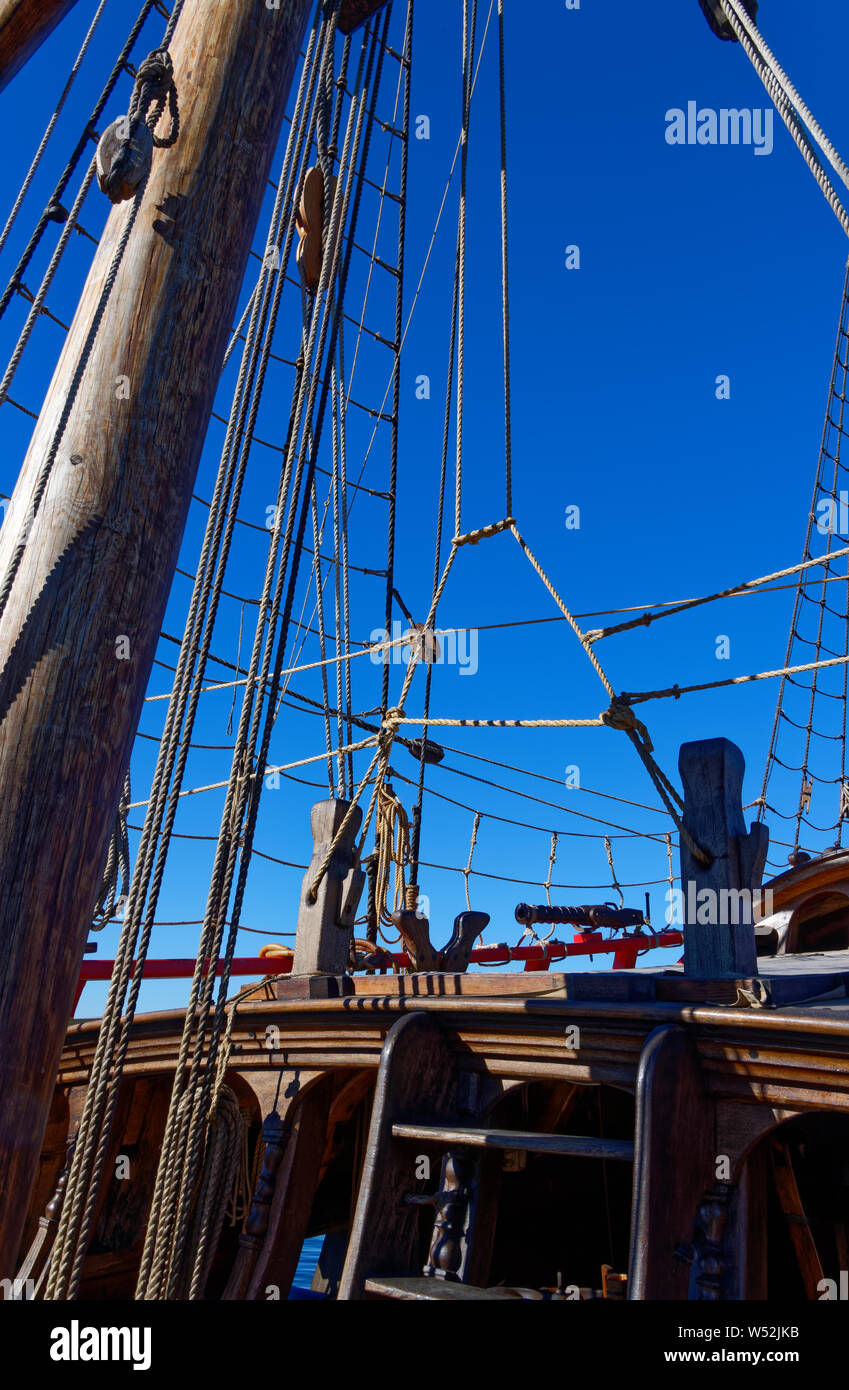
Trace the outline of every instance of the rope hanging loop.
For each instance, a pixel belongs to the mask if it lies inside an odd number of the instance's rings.
[[[722,40],[727,41],[738,42],[737,37],[732,28],[721,0],[699,0],[700,6],[713,33]],[[756,22],[758,10],[758,0],[742,0],[743,7],[753,23]]]
[[[179,113],[171,57],[166,49],[152,51],[139,67],[128,114],[118,118],[107,127],[98,144],[96,159],[98,185],[113,204],[132,199],[150,175],[154,148],[167,148],[175,143],[179,133]],[[172,123],[167,137],[156,136],[155,129],[167,103]]]

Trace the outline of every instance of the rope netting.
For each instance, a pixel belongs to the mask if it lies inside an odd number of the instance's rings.
[[[74,1298],[80,1283],[143,974],[155,930],[201,927],[137,1290],[139,1299],[202,1297],[216,1236],[209,1223],[242,1171],[243,1134],[224,1080],[232,1025],[231,968],[240,932],[291,938],[301,856],[275,853],[297,822],[272,794],[281,786],[343,801],[364,814],[356,850],[373,869],[367,921],[382,933],[400,907],[417,907],[424,874],[448,874],[471,909],[475,889],[489,883],[560,892],[585,890],[623,907],[625,891],[674,888],[673,854],[682,837],[697,858],[706,857],[682,821],[682,796],[663,769],[638,704],[770,677],[780,685],[759,814],[772,813],[779,768],[802,788],[788,847],[796,851],[822,797],[839,838],[849,802],[845,752],[849,611],[845,592],[849,545],[839,543],[844,412],[849,356],[849,304],[846,289],[817,482],[802,562],[694,599],[661,601],[609,627],[584,627],[585,620],[633,614],[635,609],[576,615],[527,541],[514,501],[504,4],[463,0],[458,140],[411,302],[405,302],[413,2],[386,6],[350,37],[337,32],[338,0],[318,0],[252,270],[233,332],[171,603],[163,634],[133,758],[132,794],[129,768],[94,923],[121,932],[49,1276],[47,1298]],[[471,602],[457,579],[458,559],[499,545],[527,567],[554,610],[494,627],[564,623],[601,688],[591,707],[543,717],[441,714],[434,705],[442,643],[479,628],[438,624],[445,592]],[[503,479],[488,497],[494,518],[479,525],[463,478],[467,444],[469,186],[476,85],[492,30],[499,109],[495,132],[503,379]],[[771,592],[794,578],[794,618],[783,667],[715,682],[632,693],[616,688],[598,654],[601,642],[711,603]],[[457,212],[439,467],[430,498],[418,484],[420,519],[434,505],[432,569],[409,610],[399,592],[398,499],[402,479],[401,354],[453,183]],[[0,316],[19,298],[31,304],[0,386],[0,402],[30,412],[8,392],[45,318],[64,328],[47,303],[70,239],[88,208],[93,164],[80,179],[77,168],[157,4],[143,5],[85,129],[0,299]],[[563,778],[432,739],[456,728],[624,733],[646,772],[651,802],[576,783],[581,805],[567,804]],[[801,120],[842,179],[845,168],[741,8],[729,3],[729,18],[801,147]],[[203,917],[171,911],[174,880],[184,876],[189,850],[198,850],[208,885]],[[322,194],[315,281],[304,274],[305,191],[313,173]],[[466,827],[452,863],[426,857],[431,827],[450,814]],[[503,827],[522,842],[522,871],[484,857],[488,831]],[[64,91],[1,236],[0,251],[20,215],[65,98]],[[28,290],[22,279],[53,222],[63,227],[39,288]],[[780,761],[791,729],[804,738],[799,765]],[[839,217],[843,208],[826,176],[813,171]],[[78,190],[65,220],[54,210],[72,186]],[[332,846],[310,885],[314,897],[334,853]],[[825,533],[817,526],[827,502],[837,522]],[[637,847],[645,879],[630,872]],[[88,33],[68,83],[87,55]],[[377,611],[384,630],[368,635]]]

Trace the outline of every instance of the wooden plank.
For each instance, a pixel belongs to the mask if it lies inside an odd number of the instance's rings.
[[[522,1299],[519,1294],[498,1289],[483,1289],[460,1283],[446,1282],[440,1279],[422,1277],[386,1278],[370,1277],[365,1284],[366,1293],[376,1297],[410,1301],[500,1301]]]
[[[11,81],[75,4],[77,0],[0,0],[0,92]]]
[[[674,1024],[658,1027],[648,1038],[642,1052],[637,1081],[632,1222],[628,1298],[632,1300],[687,1300],[691,1267],[675,1253],[692,1241],[698,1203],[715,1178],[714,1109],[705,1089],[693,1043],[684,1030]]]
[[[347,35],[363,24],[374,14],[383,8],[388,0],[342,0],[339,10],[338,19],[338,28],[340,32]]]
[[[495,997],[510,995],[544,995],[552,997],[567,997],[567,982],[570,977],[563,973],[550,973],[538,979],[525,973],[488,970],[462,974],[447,972],[426,972],[401,975],[358,975],[353,977],[353,993],[362,997],[393,996],[408,998],[459,997]]]
[[[710,856],[710,864],[704,864],[691,850],[683,834],[680,847],[681,886],[684,908],[685,974],[714,980],[725,975],[758,975],[751,893],[759,888],[768,844],[768,832],[762,824],[754,823],[747,835],[742,808],[742,784],[745,767],[742,753],[732,742],[722,738],[686,743],[680,748],[679,769],[685,792],[683,823],[696,845]]]
[[[788,1229],[797,1258],[808,1301],[817,1301],[824,1276],[822,1265],[809,1222],[805,1212],[793,1167],[791,1154],[787,1145],[774,1140],[770,1148],[770,1158],[772,1174],[782,1211],[788,1224]]]
[[[365,1159],[349,1247],[339,1290],[339,1301],[363,1298],[366,1277],[404,1274],[415,1264],[418,1245],[418,1207],[405,1204],[404,1197],[422,1190],[417,1180],[415,1154],[392,1139],[392,1123],[435,1120],[441,1116],[453,1119],[452,1107],[454,1087],[455,1060],[440,1025],[426,1013],[416,1012],[401,1018],[390,1031],[381,1056]]]
[[[181,114],[181,135],[172,149],[155,150],[150,181],[70,412],[59,456],[29,537],[25,556],[0,624],[0,651],[6,656],[0,684],[0,1127],[0,1166],[5,1172],[6,1197],[0,1217],[0,1271],[13,1265],[110,835],[162,623],[203,442],[311,1],[290,0],[283,9],[195,0],[183,10],[171,47]],[[0,537],[0,574],[5,574],[80,361],[128,210],[119,205],[111,213],[31,442]],[[118,659],[118,637],[129,639],[129,659]]]
[[[634,1146],[631,1142],[582,1136],[464,1128],[397,1123],[392,1126],[392,1137],[407,1140],[419,1140],[424,1143],[434,1143],[451,1147],[463,1147],[535,1153],[559,1156],[632,1161],[634,1156]]]

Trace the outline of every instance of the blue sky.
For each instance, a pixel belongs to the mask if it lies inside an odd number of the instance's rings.
[[[584,0],[577,12],[553,1],[538,11],[506,1],[513,416],[514,511],[521,530],[570,607],[578,614],[694,597],[799,561],[818,454],[847,250],[843,233],[778,119],[772,153],[759,157],[751,146],[671,146],[665,138],[671,108],[765,108],[766,96],[741,48],[713,38],[695,0],[659,0],[648,23],[645,7]],[[656,808],[657,796],[625,736],[608,730],[451,730],[445,744],[556,779],[549,783],[450,752],[427,784],[463,805],[426,797],[421,859],[455,869],[466,864],[474,809],[484,811],[473,866],[485,873],[541,882],[547,874],[551,830],[560,832],[553,901],[588,902],[613,897],[600,825],[570,812],[612,819],[614,863],[629,905],[641,907],[649,883],[655,924],[663,920],[666,816],[592,795],[600,791]],[[436,671],[431,711],[450,718],[595,718],[607,703],[599,681],[565,623],[490,627],[558,614],[510,535],[462,551],[440,607],[439,626],[479,629],[476,673],[445,665]],[[504,514],[496,28],[492,19],[473,103],[470,143],[463,529],[494,522]],[[417,621],[425,618],[430,596],[456,222],[456,175],[405,343],[402,371],[396,585]],[[601,643],[597,651],[616,689],[637,692],[781,667],[793,597],[790,589],[713,605]],[[430,139],[410,142],[406,317],[429,243],[459,132],[461,4],[442,0],[417,15],[411,113],[430,117]],[[764,0],[759,15],[766,37],[839,149],[849,146],[842,82],[849,13],[835,0],[811,0],[804,10]],[[758,796],[777,691],[775,681],[642,705],[660,764],[674,779],[681,741],[723,735],[740,744],[747,762],[746,800]],[[95,6],[83,0],[0,100],[7,125],[2,211],[10,207]],[[128,27],[129,4],[118,0],[107,11],[1,261],[4,283]],[[226,588],[248,598],[260,591],[279,454],[257,445],[239,515],[254,526],[239,527]],[[239,954],[253,954],[267,933],[293,931],[301,872],[256,858],[244,909]],[[256,848],[297,864],[309,859],[308,808],[322,790],[287,781],[264,795]],[[213,844],[176,840],[157,915],[164,923],[202,918]],[[191,755],[186,787],[227,778],[231,690],[205,696],[194,739],[220,748]],[[516,941],[515,903],[544,900],[540,889],[472,875],[471,904],[491,914],[486,941]],[[42,318],[10,394],[36,410],[61,349],[61,328]],[[364,416],[351,424],[348,475],[379,491],[387,485],[388,441]],[[385,561],[385,503],[364,493],[351,511],[352,561],[380,569]],[[440,945],[465,902],[461,874],[422,868],[434,940]],[[285,708],[270,750],[276,764],[322,751],[323,720]],[[47,303],[66,322],[73,311],[94,247],[75,236]],[[285,434],[292,371],[273,362],[257,433],[278,445]],[[385,348],[362,344],[353,396],[379,408],[390,365]],[[384,620],[381,580],[354,575],[355,636],[364,642]],[[216,836],[223,792],[186,797],[176,828],[184,834]],[[6,404],[2,491],[11,492],[32,421]],[[152,956],[193,956],[199,928],[162,926],[154,933]],[[224,598],[213,650],[232,662],[237,651],[241,603]],[[358,659],[353,707],[365,711],[379,703],[379,667]],[[197,496],[210,497],[224,426],[212,421],[198,478]],[[374,283],[366,322],[391,337],[392,293]],[[294,358],[300,308],[295,295],[278,327],[277,353]],[[134,800],[145,798],[155,744],[140,739],[133,764]],[[191,587],[178,575],[163,630],[180,635]],[[190,515],[180,567],[193,570],[205,515],[200,503]],[[188,986],[145,985],[142,1008],[177,1006]],[[5,362],[28,306],[18,297],[0,325]],[[95,190],[84,208],[83,225],[97,235],[108,208]],[[25,281],[34,290],[59,234],[52,230]],[[358,241],[371,244],[377,200],[364,199]],[[154,15],[136,49],[136,60],[159,42],[162,21]],[[140,728],[156,736],[166,702],[150,701]],[[79,1011],[92,1015],[102,1004],[103,986],[88,986]],[[391,116],[396,70],[386,68],[380,108]],[[391,137],[377,133],[371,163],[382,174]],[[223,376],[216,410],[226,416],[236,360]],[[451,771],[450,766],[542,799],[542,804]],[[299,692],[320,699],[316,672],[298,676]],[[421,712],[424,682],[417,675],[406,710]],[[107,111],[125,110],[130,79],[123,79]],[[414,760],[398,749],[391,766],[415,778]],[[170,672],[156,667],[149,693],[167,692]],[[100,957],[113,954],[116,927],[98,936]],[[391,216],[381,226],[379,245],[391,258]],[[571,766],[580,768],[581,792],[563,785]],[[565,268],[569,245],[580,247],[580,269]],[[403,16],[396,5],[392,42],[400,48]],[[580,507],[580,530],[564,524],[568,507]],[[715,396],[720,375],[730,378],[730,400]],[[420,376],[431,379],[430,400],[415,396]],[[243,622],[242,657],[251,638],[249,604]],[[264,249],[269,200],[254,243]],[[769,858],[782,867],[788,850],[774,845]],[[720,637],[728,637],[729,660],[716,659]],[[159,656],[173,664],[176,648],[164,641]],[[404,668],[394,666],[391,692],[399,692]],[[358,306],[364,270],[349,287]],[[395,781],[409,810],[413,788]],[[795,811],[793,784],[780,791]],[[322,765],[303,774],[320,783]],[[302,660],[318,656],[311,638]]]

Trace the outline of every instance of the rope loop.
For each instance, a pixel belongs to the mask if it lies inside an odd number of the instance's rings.
[[[176,142],[179,134],[179,114],[176,89],[173,74],[173,62],[167,49],[152,50],[139,66],[129,111],[130,120],[138,119],[145,121],[152,133],[154,145],[158,148],[168,148]],[[171,119],[171,128],[167,137],[160,137],[155,134],[155,128],[165,108],[168,103]]]

